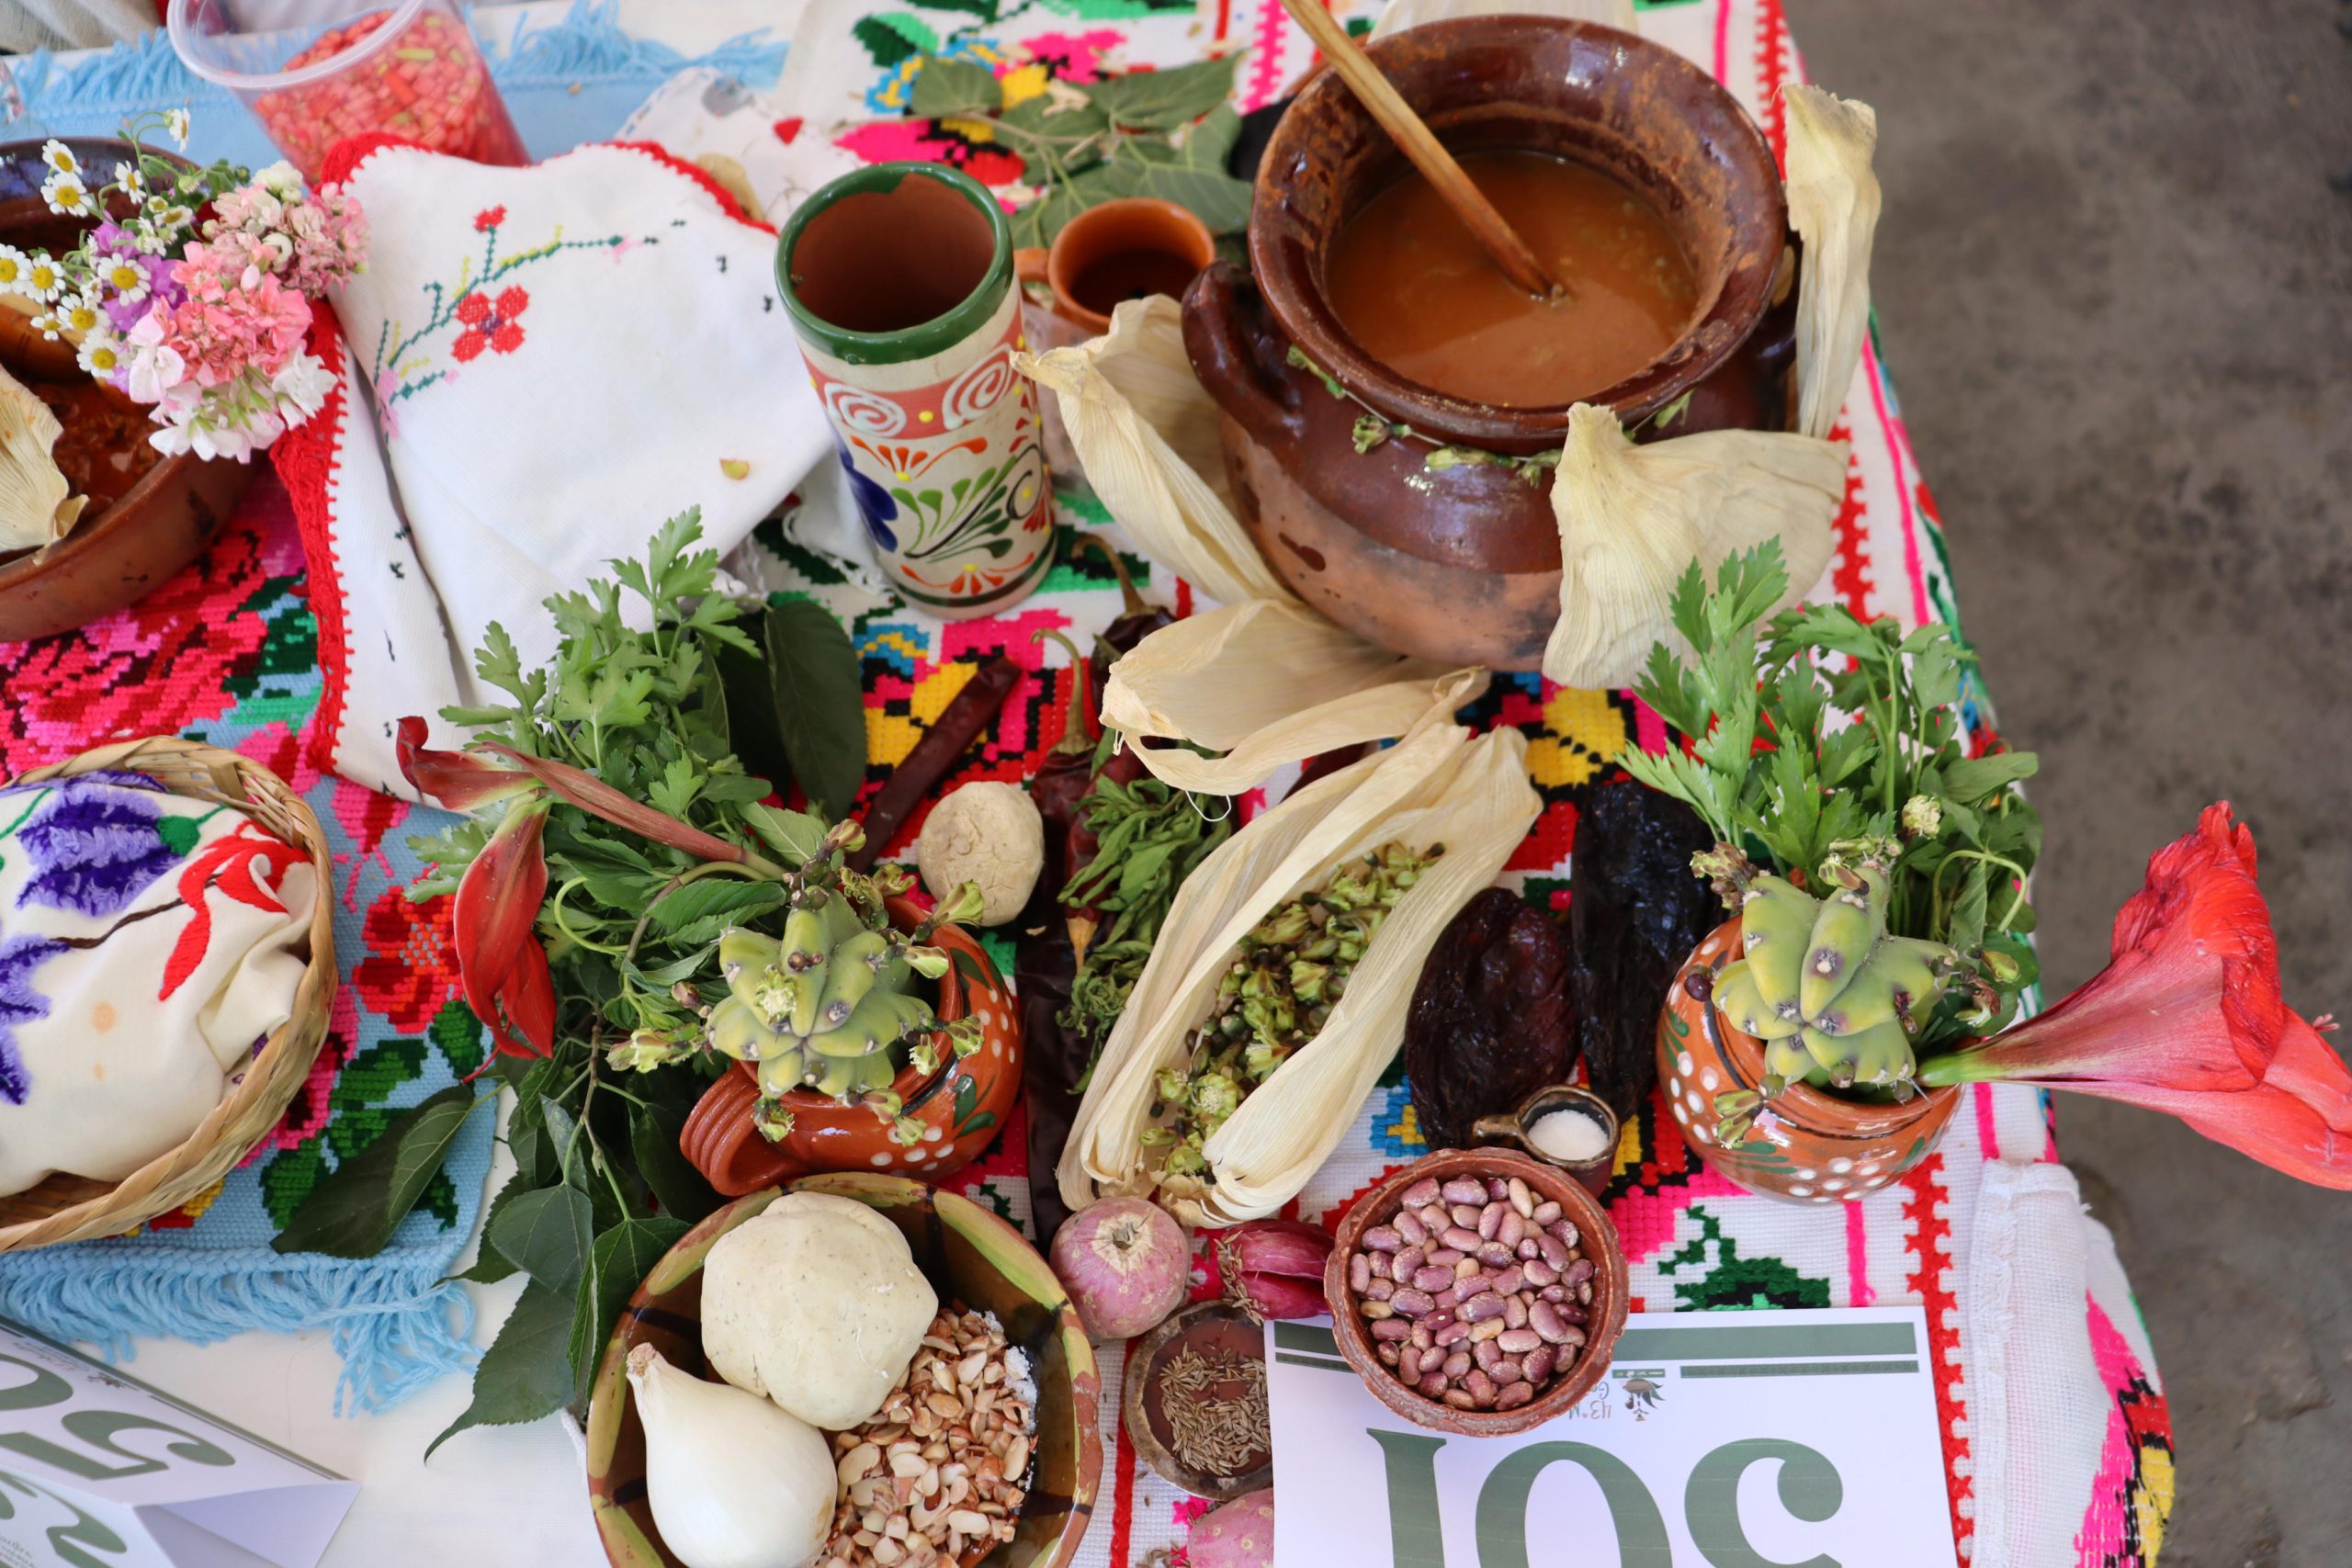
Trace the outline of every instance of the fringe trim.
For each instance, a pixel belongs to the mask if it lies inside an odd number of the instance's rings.
[[[122,1247],[97,1241],[67,1251],[30,1253],[11,1258],[0,1280],[0,1314],[59,1341],[92,1343],[112,1362],[131,1359],[134,1336],[166,1337],[204,1346],[253,1329],[284,1333],[325,1326],[344,1364],[334,1400],[338,1416],[390,1409],[448,1373],[469,1370],[480,1358],[471,1342],[475,1314],[465,1290],[431,1259],[390,1263],[371,1259],[325,1267],[320,1258],[288,1259],[266,1249],[168,1256],[157,1247]]]

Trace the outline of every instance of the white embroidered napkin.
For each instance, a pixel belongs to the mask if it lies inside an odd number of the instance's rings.
[[[580,588],[611,558],[634,555],[663,518],[699,505],[707,539],[724,552],[741,541],[831,448],[773,279],[774,238],[706,174],[647,144],[587,146],[526,170],[481,165],[386,140],[340,148],[328,174],[359,197],[373,233],[368,265],[335,300],[344,341],[320,349],[343,383],[318,417],[275,449],[301,520],[321,632],[322,765],[374,787],[413,796],[398,774],[390,737],[401,716],[483,702],[470,660],[493,621],[512,635],[525,670],[545,663],[555,642],[541,600]]]

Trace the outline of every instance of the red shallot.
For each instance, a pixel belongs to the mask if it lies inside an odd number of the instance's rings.
[[[1221,1234],[1216,1244],[1219,1269],[1227,1298],[1260,1319],[1293,1319],[1317,1316],[1329,1310],[1323,1292],[1324,1265],[1335,1243],[1331,1235],[1318,1226],[1300,1221],[1272,1219],[1247,1222]]]
[[[1139,1198],[1114,1197],[1100,1200],[1076,1213],[1055,1234],[1050,1251],[1051,1264],[1091,1336],[1098,1339],[1125,1339],[1153,1327],[1183,1302],[1190,1283],[1191,1248],[1180,1226],[1159,1206]]]

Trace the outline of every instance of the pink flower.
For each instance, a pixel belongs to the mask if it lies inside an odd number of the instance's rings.
[[[266,273],[247,283],[221,274],[224,265],[235,265],[232,257],[202,245],[190,245],[187,256],[174,267],[174,277],[188,297],[171,310],[164,334],[165,344],[179,355],[196,383],[209,389],[237,379],[250,367],[271,377],[304,344],[311,318],[309,300]]]
[[[2270,914],[2256,885],[2255,840],[2224,802],[2207,807],[2196,831],[2153,855],[2145,885],[2117,916],[2109,967],[2052,1008],[1984,1043],[1922,1064],[1922,1084],[2012,1080],[2095,1095],[2177,1115],[2198,1132],[2302,1180],[2352,1190],[2352,1073],[2320,1036],[2330,1021],[2308,1022],[2283,1002]]]

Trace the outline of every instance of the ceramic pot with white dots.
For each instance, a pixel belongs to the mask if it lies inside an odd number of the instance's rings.
[[[984,950],[966,931],[950,927],[932,937],[933,945],[969,955],[989,979],[985,986],[968,982],[963,964],[953,964],[939,981],[935,1012],[944,1022],[970,1015],[981,1022],[982,1044],[968,1057],[951,1054],[928,1076],[910,1064],[899,1071],[890,1087],[903,1100],[901,1116],[922,1123],[922,1135],[910,1145],[897,1141],[891,1122],[864,1104],[846,1104],[806,1088],[787,1091],[782,1099],[794,1122],[784,1140],[771,1144],[757,1132],[752,1117],[759,1089],[751,1066],[738,1063],[706,1090],[681,1131],[680,1149],[718,1192],[733,1198],[815,1172],[864,1171],[935,1181],[974,1160],[1002,1130],[1022,1090],[1022,1034],[1017,1003]],[[893,897],[886,903],[894,926],[911,931],[925,913],[908,900]]]
[[[1766,1072],[1762,1044],[1728,1023],[1706,999],[1713,977],[1741,953],[1741,924],[1736,918],[1716,928],[1694,951],[1671,987],[1657,1030],[1658,1093],[1690,1148],[1708,1167],[1752,1191],[1797,1202],[1827,1203],[1861,1198],[1890,1184],[1926,1157],[1945,1132],[1961,1100],[1959,1088],[1928,1089],[1902,1104],[1849,1100],[1806,1085],[1792,1085],[1759,1112],[1742,1141],[1729,1145],[1717,1137],[1716,1096],[1730,1090],[1760,1089]],[[1696,993],[1689,981],[1701,976]]]

